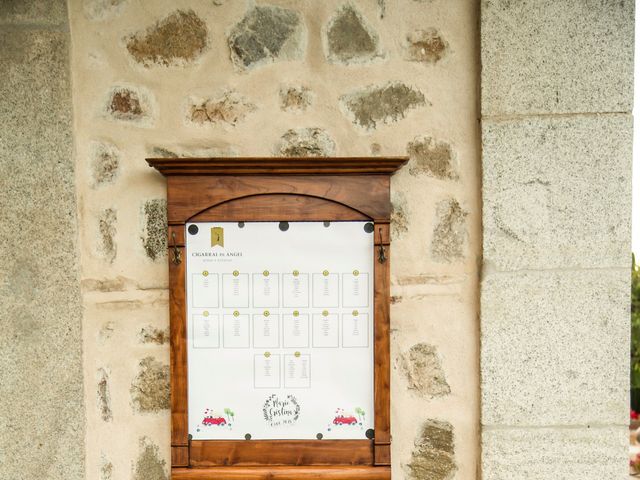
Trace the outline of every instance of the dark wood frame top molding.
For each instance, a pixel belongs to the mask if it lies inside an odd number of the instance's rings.
[[[254,158],[169,158],[147,159],[148,164],[167,177],[167,191],[169,250],[171,376],[171,459],[173,480],[244,479],[252,480],[349,479],[389,480],[391,475],[389,315],[390,293],[389,243],[390,201],[390,176],[408,161],[408,157]],[[375,257],[374,262],[374,438],[370,440],[220,440],[197,441],[189,439],[188,428],[185,263],[180,260],[184,257],[186,223],[192,221],[326,221],[371,220],[374,224]]]

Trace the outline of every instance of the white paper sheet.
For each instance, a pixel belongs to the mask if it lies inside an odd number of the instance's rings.
[[[373,428],[373,234],[365,231],[365,222],[293,222],[283,225],[273,222],[227,223],[188,223],[186,236],[188,328],[189,430],[194,439],[244,439],[248,433],[252,439],[327,439],[365,439],[367,430]]]

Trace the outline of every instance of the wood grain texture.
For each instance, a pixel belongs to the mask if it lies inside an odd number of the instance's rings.
[[[341,175],[384,174],[389,175],[393,173],[408,161],[408,157],[399,157],[259,157],[205,158],[151,158],[147,159],[148,164],[156,169],[166,176],[175,175],[257,175],[264,174],[287,175],[318,175],[337,174]]]
[[[230,441],[217,440],[213,441],[195,441],[191,442],[190,458],[191,466],[196,467],[221,466],[226,465],[253,466],[266,465],[330,465],[334,464],[349,465],[373,465],[373,442],[369,440],[272,440]]]
[[[374,224],[375,257],[374,264],[374,380],[375,435],[374,442],[375,443],[375,465],[390,465],[390,444],[391,440],[390,427],[390,293],[390,247],[384,243],[384,239],[389,237],[389,224]],[[380,246],[385,248],[386,261],[382,263],[378,260]]]
[[[189,467],[189,446],[171,446],[171,465],[175,467]]]
[[[345,205],[321,198],[295,194],[264,194],[230,200],[208,209],[189,220],[195,222],[203,222],[224,221],[230,218],[239,219],[243,221],[323,221],[327,220],[338,221],[347,221],[370,220],[367,216]]]
[[[272,466],[268,467],[225,467],[203,468],[172,468],[171,480],[391,480],[391,474],[390,467],[354,467],[350,466],[318,467],[285,467]]]
[[[172,176],[168,177],[168,224],[180,224],[211,208],[231,200],[258,195],[271,194],[288,195],[292,194],[328,200],[348,207],[375,221],[388,222],[391,210],[389,187],[390,181],[388,176],[375,175],[337,176],[258,176],[242,177],[224,176],[220,177]],[[241,218],[230,218],[229,221],[245,220]]]
[[[186,327],[186,307],[185,276],[186,262],[183,260],[180,264],[172,263],[170,253],[169,257],[170,321],[170,361],[171,417],[172,421],[171,442],[172,446],[188,446],[188,423],[187,419],[188,401],[187,352]],[[186,254],[184,247],[178,247],[184,259]]]

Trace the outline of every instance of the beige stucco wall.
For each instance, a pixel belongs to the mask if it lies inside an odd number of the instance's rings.
[[[328,22],[345,1],[273,0],[268,4],[298,11],[300,23],[276,60],[241,71],[232,61],[227,36],[254,4],[243,1],[70,1],[75,154],[82,286],[87,479],[159,479],[168,474],[169,432],[166,330],[168,326],[167,263],[162,225],[165,182],[143,159],[162,154],[161,148],[179,155],[276,155],[285,151],[364,156],[412,154],[411,163],[395,176],[391,185],[395,209],[392,275],[392,362],[393,478],[475,479],[479,455],[478,264],[480,256],[480,185],[479,174],[477,5],[472,0],[390,1],[359,0],[350,3],[361,15],[370,38],[378,37],[375,52],[354,57],[347,65],[328,61],[324,41]],[[145,65],[127,51],[127,37],[141,33],[178,9],[188,13],[190,32],[206,30],[204,36],[194,36],[175,58],[163,51]],[[377,105],[383,110],[372,129],[357,126],[340,96],[372,86],[385,86],[392,82],[393,105],[413,104],[404,110],[389,111],[382,94],[369,98],[364,115],[374,116]],[[283,110],[279,90],[291,86],[307,86],[311,104],[302,111]],[[231,111],[199,124],[189,107],[208,99]],[[290,129],[319,128],[292,146]],[[161,42],[169,33],[162,31],[148,43]],[[222,101],[226,90],[236,91]]]

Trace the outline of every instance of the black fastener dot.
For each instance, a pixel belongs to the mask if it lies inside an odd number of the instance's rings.
[[[247,435],[246,433],[244,437],[245,439],[246,440],[250,440],[252,438],[251,434],[247,433]]]
[[[240,228],[244,228],[245,224],[245,222],[241,221],[239,222],[238,223],[238,227]]]
[[[189,226],[188,229],[189,234],[194,235],[195,235],[198,233],[199,229],[197,225],[192,224],[192,225]]]
[[[372,233],[374,230],[374,224],[370,222],[369,222],[365,224],[363,228],[366,233]]]
[[[324,227],[329,227],[331,223],[332,222],[326,221],[323,222]]]
[[[317,433],[316,437],[319,441],[320,440],[323,438],[323,434],[321,433]]]
[[[284,232],[285,230],[286,232],[289,228],[289,223],[287,222],[279,222],[279,229]]]
[[[369,439],[373,439],[374,437],[374,430],[372,429],[367,429],[365,433],[365,436]]]

